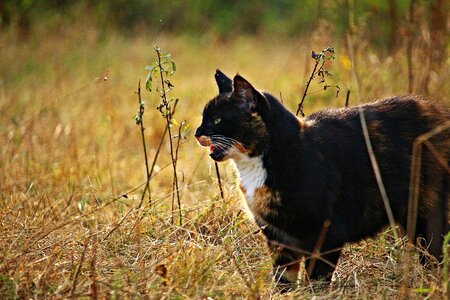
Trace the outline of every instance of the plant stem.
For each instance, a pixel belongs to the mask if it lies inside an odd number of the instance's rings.
[[[349,88],[347,91],[345,105],[345,107],[348,107],[349,103],[350,95],[351,92]]]
[[[217,162],[215,162],[215,168],[218,182],[220,193],[222,200],[224,200],[224,195],[222,186],[221,181],[220,173],[219,171],[219,167]]]
[[[316,60],[316,62],[314,66],[314,68],[308,81],[305,88],[301,101],[298,106],[298,108],[296,112],[296,117],[300,112],[303,118],[305,115],[303,111],[303,104],[309,88],[311,82],[315,75],[319,62],[319,60]]]
[[[322,227],[317,241],[311,256],[310,264],[309,262],[307,270],[308,277],[310,277],[313,271],[318,257],[320,257],[320,252],[323,244],[325,240],[325,238],[331,224],[331,223],[330,219],[326,219],[324,222]]]
[[[167,101],[165,81],[164,82],[163,67],[161,61],[161,56],[159,47],[154,47],[157,54],[158,60],[158,65],[160,76],[162,91],[162,96],[163,103],[166,109],[166,113],[165,117],[166,121],[166,125],[169,137],[170,151],[173,169],[173,189],[175,189],[178,204],[179,212],[179,225],[182,226],[182,218],[180,197],[178,184],[177,171],[177,162],[175,158],[173,143],[172,139],[171,124],[172,113],[171,111],[169,102]],[[173,214],[174,208],[172,204],[172,212]]]
[[[140,203],[138,207],[139,209],[141,206],[146,192],[148,189],[149,197],[149,203],[151,203],[150,181],[151,174],[150,174],[149,170],[148,159],[146,143],[144,134],[145,128],[143,122],[143,117],[145,109],[141,98],[141,81],[139,78],[138,84],[138,88],[137,92],[139,104],[139,119],[141,135],[143,147],[145,161],[146,173],[146,184],[144,190],[142,194]]]
[[[148,173],[148,178],[151,180],[157,160],[159,156],[165,137],[167,133],[167,126],[166,126],[162,135],[155,154],[152,164]],[[172,112],[171,115],[173,116],[175,113],[176,107],[178,103],[178,99],[177,98],[172,108]],[[141,200],[140,204],[138,206],[139,209],[142,206],[144,197],[142,197]],[[144,191],[144,195],[147,190],[146,188]]]
[[[412,60],[413,51],[414,33],[415,12],[415,8],[416,0],[412,0],[410,1],[409,12],[408,37],[406,53],[407,55],[408,77],[408,93],[413,93],[414,87],[413,61]]]

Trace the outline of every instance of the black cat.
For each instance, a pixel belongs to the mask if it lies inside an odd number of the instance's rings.
[[[195,135],[201,145],[210,147],[210,157],[217,161],[233,159],[240,176],[241,188],[249,208],[266,237],[273,257],[274,270],[280,283],[291,283],[297,280],[300,259],[305,256],[307,269],[312,269],[310,279],[330,279],[344,243],[355,242],[378,233],[388,224],[388,218],[374,174],[361,127],[358,107],[322,110],[304,118],[298,118],[291,113],[272,95],[259,92],[241,76],[236,75],[232,81],[218,70],[216,76],[220,94],[209,102],[204,109],[202,122]],[[404,96],[386,99],[362,105],[371,141],[395,220],[405,229],[408,203],[412,148],[415,138],[450,120],[450,111],[416,96]],[[439,259],[442,254],[443,237],[449,230],[447,211],[450,198],[450,176],[431,153],[424,148],[422,155],[419,207],[416,236],[434,257]],[[446,161],[450,162],[450,130],[433,137],[430,141]],[[324,223],[330,221],[330,225],[321,248],[321,258],[317,260],[312,268],[310,258]]]

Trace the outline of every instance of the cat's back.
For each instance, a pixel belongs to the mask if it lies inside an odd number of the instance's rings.
[[[347,108],[333,109],[328,109],[316,112],[307,117],[305,124],[309,124],[314,134],[320,131],[324,136],[335,137],[342,137],[361,133],[361,117],[359,111],[361,107],[369,133],[376,136],[385,135],[395,135],[397,139],[411,140],[416,138],[416,137],[450,121],[450,110],[416,95],[408,95],[379,100],[369,103]],[[450,132],[446,133],[444,132],[442,138],[449,138]]]
[[[343,185],[346,181],[359,182],[354,186],[366,186],[373,182],[371,165],[363,132],[361,117],[359,110],[363,112],[364,120],[373,150],[384,178],[394,193],[406,193],[408,188],[413,144],[418,137],[438,128],[449,126],[450,118],[450,113],[448,109],[417,96],[401,96],[381,100],[357,106],[347,108],[323,110],[309,116],[304,122],[304,128],[302,132],[303,140],[317,157],[322,157],[322,161],[330,168],[335,169]],[[450,161],[450,127],[431,137],[430,141],[445,161]],[[424,174],[431,173],[438,169],[437,162],[433,155],[427,152],[423,155]],[[377,190],[376,185],[373,190]]]
[[[386,99],[348,108],[323,110],[311,115],[304,120],[303,140],[314,155],[321,159],[315,163],[326,166],[332,182],[334,199],[330,203],[336,215],[340,214],[341,206],[346,203],[342,219],[348,228],[363,228],[364,233],[355,230],[346,238],[356,241],[363,235],[372,235],[379,231],[386,220],[383,215],[384,209],[374,209],[374,205],[382,207],[379,197],[379,189],[376,183],[363,132],[360,111],[362,110],[372,146],[391,204],[394,208],[396,218],[404,225],[404,216],[408,197],[413,144],[416,138],[435,129],[449,126],[450,114],[448,109],[416,96],[403,96]],[[425,195],[438,195],[443,188],[441,183],[446,173],[432,153],[424,150],[422,158],[422,175],[426,178],[421,187],[421,193]],[[445,161],[450,161],[450,128],[432,137],[430,141]],[[352,218],[343,218],[353,207],[357,211]],[[437,198],[426,203],[438,203]],[[366,221],[371,220],[370,226]]]

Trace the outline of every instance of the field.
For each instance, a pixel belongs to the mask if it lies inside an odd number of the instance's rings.
[[[408,92],[408,67],[404,49],[391,56],[372,49],[362,42],[355,43],[355,52],[352,56],[344,39],[337,40],[324,29],[310,38],[287,39],[275,36],[243,35],[224,40],[211,33],[196,37],[181,35],[140,33],[130,36],[115,33],[105,34],[90,24],[78,23],[72,26],[35,26],[31,37],[22,41],[13,27],[0,33],[0,207],[0,298],[86,298],[211,299],[370,298],[385,299],[400,297],[444,299],[446,286],[442,268],[424,268],[417,262],[417,251],[407,251],[404,240],[396,241],[388,229],[377,238],[346,246],[331,286],[303,281],[295,291],[279,295],[271,277],[271,263],[264,239],[246,213],[238,188],[236,175],[228,163],[219,164],[225,199],[220,196],[214,164],[192,135],[200,121],[203,105],[217,93],[213,75],[217,67],[231,76],[238,72],[258,87],[281,97],[286,106],[295,111],[314,63],[309,54],[333,44],[337,58],[329,62],[327,68],[333,76],[326,79],[328,84],[340,86],[338,98],[334,88],[308,95],[305,102],[305,114],[322,108],[344,106],[347,89],[351,90],[350,105]],[[187,121],[188,131],[180,143],[177,170],[181,200],[182,225],[179,224],[177,204],[173,206],[172,169],[167,138],[162,148],[150,183],[151,200],[147,195],[139,208],[146,176],[140,131],[133,118],[138,110],[137,84],[140,78],[144,83],[147,73],[143,68],[156,60],[155,45],[170,53],[178,68],[170,80],[174,87],[168,96],[179,100],[175,116],[177,123]],[[450,106],[449,61],[438,71],[431,71],[424,59],[424,50],[413,51],[415,91],[424,91],[423,84],[427,79],[426,92],[433,100]],[[145,135],[150,163],[154,159],[166,122],[155,108],[160,102],[159,93],[143,90]],[[310,91],[321,89],[315,78]],[[356,79],[359,85],[359,94],[355,86]]]

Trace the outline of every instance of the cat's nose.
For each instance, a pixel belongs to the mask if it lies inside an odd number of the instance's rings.
[[[203,135],[201,136],[196,136],[196,138],[201,146],[205,147],[213,145],[212,144],[211,139],[208,137]]]
[[[194,135],[197,139],[201,136],[204,135],[204,131],[202,127],[198,127]]]

